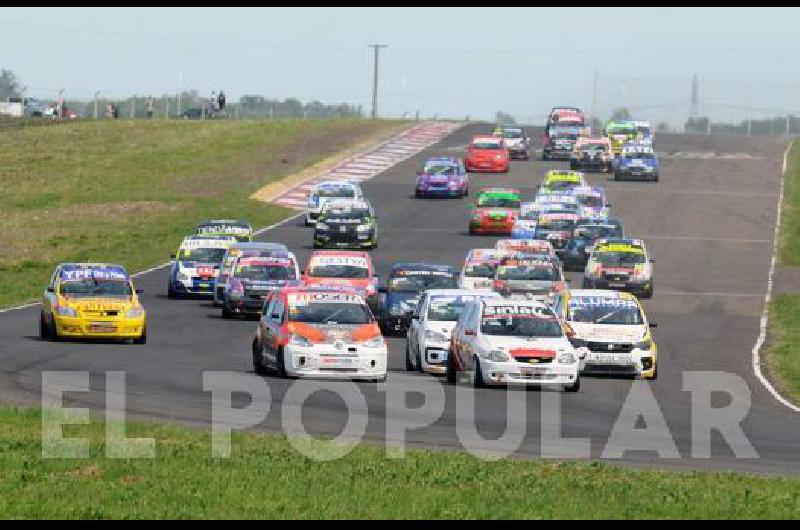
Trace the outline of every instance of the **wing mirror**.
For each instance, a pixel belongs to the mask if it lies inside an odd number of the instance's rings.
[[[137,295],[141,295],[144,294],[144,290],[142,289],[136,289],[135,291]]]
[[[657,328],[658,326],[657,322],[649,322],[649,327],[652,328]]]
[[[48,288],[47,286],[46,292],[51,293],[55,293],[55,291],[54,287],[50,286]]]
[[[469,329],[468,329],[464,331],[464,335],[469,336],[475,336],[475,330]]]

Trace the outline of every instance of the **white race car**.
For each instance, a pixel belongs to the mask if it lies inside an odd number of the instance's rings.
[[[446,371],[448,383],[456,384],[459,372],[467,373],[476,388],[491,385],[535,385],[562,388],[568,392],[577,392],[580,388],[580,357],[567,336],[568,331],[550,307],[542,302],[485,298],[467,303],[453,333]]]
[[[432,289],[423,293],[415,310],[407,333],[406,358],[406,370],[436,374],[444,374],[453,330],[466,304],[470,301],[481,298],[500,298],[498,294],[489,290],[445,289]]]
[[[350,199],[358,201],[363,200],[364,196],[360,186],[355,182],[331,180],[318,183],[312,190],[309,195],[306,211],[306,225],[314,225],[316,220],[325,204],[332,199]]]
[[[496,266],[499,264],[500,254],[496,249],[472,249],[468,253],[465,259],[459,279],[459,287],[462,289],[491,289]]]

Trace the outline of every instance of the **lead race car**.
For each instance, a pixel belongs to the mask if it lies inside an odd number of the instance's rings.
[[[460,159],[453,157],[437,157],[426,160],[422,170],[417,173],[415,188],[415,197],[419,198],[430,197],[465,197],[469,195],[469,178],[463,163]]]
[[[363,192],[358,184],[353,182],[340,180],[329,180],[320,182],[314,186],[309,195],[306,211],[305,221],[306,225],[313,226],[326,203],[332,200],[364,200]]]
[[[494,172],[507,173],[509,169],[509,151],[503,139],[492,136],[481,135],[473,137],[467,148],[465,160],[465,164],[467,171],[474,172]]]

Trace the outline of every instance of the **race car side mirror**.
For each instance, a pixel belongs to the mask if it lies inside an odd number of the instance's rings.
[[[300,273],[301,275],[305,275],[306,273],[306,271],[305,270],[301,270]]]
[[[170,254],[170,259],[174,260],[175,258],[176,260],[176,255],[174,254]]]
[[[46,292],[50,293],[54,293],[55,291],[55,290],[52,286],[48,286],[50,287],[47,287]]]
[[[136,289],[135,291],[137,295],[141,295],[145,293],[144,292],[143,289]]]
[[[649,327],[652,328],[657,328],[658,326],[657,322],[649,322]]]

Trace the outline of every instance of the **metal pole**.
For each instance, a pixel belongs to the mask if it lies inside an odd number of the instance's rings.
[[[98,103],[99,91],[95,93],[94,98],[94,111],[93,115],[95,120],[98,119]]]
[[[596,113],[597,111],[597,95],[598,77],[598,73],[595,69],[593,73],[592,90],[592,106],[590,116],[591,116],[590,127],[594,127],[594,123],[598,121]]]
[[[388,45],[372,44],[367,46],[372,48],[374,52],[373,81],[372,108],[371,116],[373,120],[377,119],[378,84],[379,58],[379,52],[381,48],[386,48]]]
[[[130,119],[134,119],[135,115],[136,96],[135,93],[131,99],[130,112]]]

